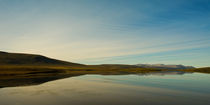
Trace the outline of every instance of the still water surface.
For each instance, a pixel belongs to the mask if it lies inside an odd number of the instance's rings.
[[[0,88],[0,105],[206,105],[210,103],[210,74],[194,73],[188,73],[190,74],[176,75],[165,75],[161,74],[141,75],[106,75],[108,76],[100,75],[86,75],[57,80],[34,86],[14,87]]]

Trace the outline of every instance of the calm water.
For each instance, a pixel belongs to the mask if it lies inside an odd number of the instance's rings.
[[[178,75],[164,75],[161,73],[155,73],[157,74],[145,75],[111,75],[107,76],[99,75],[86,75],[57,80],[34,86],[14,87],[4,88],[0,88],[0,105],[206,105],[210,103],[210,74],[205,74],[197,73]]]

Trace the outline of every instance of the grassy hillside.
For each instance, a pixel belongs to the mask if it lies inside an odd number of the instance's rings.
[[[59,75],[67,75],[65,74],[72,75],[95,74],[131,74],[146,73],[150,72],[167,71],[167,69],[149,68],[144,68],[134,65],[118,65],[114,64],[94,65],[85,65],[74,63],[58,60],[49,58],[44,56],[31,54],[8,53],[5,52],[0,52],[0,78],[17,77],[17,76],[22,78],[23,77],[34,76],[34,75],[38,76]],[[191,72],[195,72],[210,73],[210,68],[198,68],[200,69],[193,68],[195,69],[191,69],[175,70],[178,71]]]
[[[31,54],[26,54],[14,53],[0,52],[0,65],[66,65],[70,66],[81,65],[81,64],[74,63],[58,60],[54,59],[39,55]]]
[[[194,72],[206,73],[210,73],[210,67],[205,67],[203,68],[199,68],[189,69],[183,70],[181,71]]]
[[[111,75],[116,75],[137,74],[146,74],[158,72],[163,72],[174,71],[172,70],[163,69],[151,68],[144,68],[134,65],[123,65],[115,64],[93,65],[85,65],[74,63],[58,60],[49,58],[44,56],[31,54],[8,53],[5,52],[0,52],[0,88],[7,87],[19,86],[30,85],[40,84],[49,81],[68,77],[81,75],[90,74]],[[181,71],[182,73],[187,72],[193,72],[210,73],[210,67],[207,68],[189,69],[175,70],[177,71]]]

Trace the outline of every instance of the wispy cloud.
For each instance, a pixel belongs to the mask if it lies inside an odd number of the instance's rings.
[[[139,56],[143,56],[146,54],[151,54],[156,55],[155,59],[164,60],[160,58],[156,56],[165,56],[165,61],[173,63],[179,63],[181,60],[172,60],[177,56],[160,55],[162,54],[168,52],[175,52],[185,50],[192,51],[191,49],[205,48],[209,49],[210,43],[209,18],[210,14],[209,10],[210,10],[208,3],[204,0],[199,1],[195,0],[189,1],[188,0],[176,1],[171,2],[166,0],[162,1],[130,1],[130,2],[122,0],[116,1],[68,1],[63,0],[59,1],[39,1],[33,0],[31,1],[23,0],[21,1],[0,1],[0,14],[5,14],[0,16],[0,48],[7,51],[44,54],[48,56],[70,61],[95,64],[96,63],[106,63],[110,60],[117,63],[117,62],[130,63],[136,60]],[[189,57],[185,58],[186,54],[181,54],[185,63],[195,65],[191,61]],[[206,54],[207,58],[203,58],[196,54],[198,60],[205,62],[210,55]],[[149,64],[150,62],[154,62],[151,57],[147,59]]]

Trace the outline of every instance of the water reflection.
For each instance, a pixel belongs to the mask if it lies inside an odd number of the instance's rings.
[[[157,72],[152,72],[141,74],[138,75],[158,75],[162,76],[167,75],[183,75],[187,73],[193,73],[191,72],[177,71],[161,71]]]
[[[78,76],[83,75],[85,74],[71,75],[72,74],[66,75],[57,75],[59,74],[55,75],[41,76],[38,74],[35,75],[25,76],[12,76],[14,75],[10,76],[11,75],[7,76],[1,76],[0,79],[0,88],[8,87],[25,86],[35,85],[39,85],[43,83],[56,80],[66,78]],[[179,71],[162,71],[158,72],[155,72],[141,73],[135,75],[163,75],[161,76],[166,75],[182,75],[186,73],[187,72]],[[116,74],[119,75],[127,75],[125,74]],[[111,75],[116,75],[114,74],[108,74]]]
[[[208,74],[192,73],[194,74],[176,75],[166,75],[162,76],[156,75],[97,75],[88,75],[76,76],[69,78],[62,79],[56,80],[39,85],[33,86],[18,87],[4,88],[0,89],[0,105],[120,105],[182,105],[205,105],[210,103],[209,97],[210,92],[209,87],[210,89],[210,75]]]
[[[15,76],[6,76],[2,77],[4,78],[0,77],[0,88],[10,87],[25,86],[35,85],[39,85],[46,82],[53,81],[58,79],[69,78],[67,77],[79,76],[77,75],[57,75],[41,76],[33,75],[31,76],[21,77],[17,76],[19,77]]]

